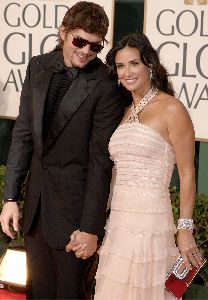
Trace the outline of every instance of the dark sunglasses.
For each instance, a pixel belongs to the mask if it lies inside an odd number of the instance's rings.
[[[98,52],[97,53],[101,51],[104,47],[104,46],[98,43],[93,42],[89,42],[89,41],[84,39],[80,37],[76,37],[71,34],[72,38],[72,43],[75,47],[82,48],[89,44],[90,46],[90,50],[94,52]]]

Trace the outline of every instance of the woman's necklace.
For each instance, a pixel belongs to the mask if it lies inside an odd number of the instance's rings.
[[[145,106],[154,98],[158,91],[158,89],[154,87],[153,87],[148,90],[148,91],[138,104],[135,107],[133,101],[131,107],[131,112],[129,116],[125,119],[124,123],[129,123],[137,121],[139,121],[138,115]]]

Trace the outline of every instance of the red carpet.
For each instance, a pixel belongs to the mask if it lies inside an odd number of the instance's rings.
[[[0,289],[0,300],[14,300],[12,299],[19,300],[25,300],[26,298],[25,294],[12,292],[8,290],[4,289]]]

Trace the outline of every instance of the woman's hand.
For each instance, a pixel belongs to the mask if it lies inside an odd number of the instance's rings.
[[[78,229],[71,234],[70,238],[70,242],[67,244],[66,249],[67,252],[74,251],[75,254],[77,258],[86,259],[93,255],[95,252],[97,248],[97,244],[98,236],[96,235],[84,232],[80,232],[80,230]]]
[[[182,257],[185,263],[187,268],[191,269],[191,265],[193,265],[195,267],[199,267],[202,263],[202,256],[198,248],[197,247],[195,240],[191,231],[187,229],[180,229],[178,230],[177,239],[177,244],[180,251]]]

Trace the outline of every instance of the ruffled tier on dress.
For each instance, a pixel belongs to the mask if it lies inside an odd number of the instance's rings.
[[[170,226],[169,231],[164,231],[164,227],[157,226],[157,234],[148,233],[144,234],[140,232],[136,233],[135,229],[130,230],[125,227],[125,218],[132,219],[132,213],[122,212],[112,211],[111,214],[112,220],[123,220],[123,227],[122,224],[116,226],[108,224],[106,236],[102,247],[100,253],[99,269],[96,276],[96,289],[97,291],[95,299],[104,300],[125,300],[151,300],[174,299],[169,293],[164,292],[164,285],[166,274],[171,267],[178,253],[173,237],[175,229]],[[145,218],[147,222],[152,218],[151,215],[134,213],[135,218],[142,217],[141,223]],[[158,220],[162,223],[163,216],[159,215]],[[107,298],[106,291],[109,291],[109,298]]]

